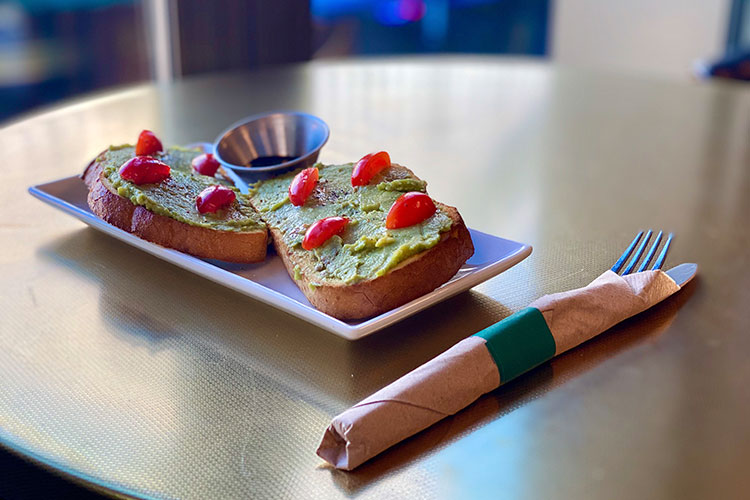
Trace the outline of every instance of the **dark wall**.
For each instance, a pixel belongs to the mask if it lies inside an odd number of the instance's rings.
[[[179,35],[181,71],[183,75],[213,71],[252,68],[264,65],[308,60],[311,55],[311,27],[309,1],[305,0],[178,0],[177,8]]]
[[[50,5],[34,10],[23,8],[22,4],[6,5],[5,17],[0,24],[0,51],[3,57],[20,61],[20,69],[14,65],[0,76],[0,120],[22,111],[74,95],[109,86],[143,81],[150,78],[148,51],[144,21],[139,2],[132,1],[117,3],[104,3],[95,8],[54,8]]]

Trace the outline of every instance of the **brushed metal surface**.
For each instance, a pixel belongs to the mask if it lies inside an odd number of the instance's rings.
[[[249,182],[270,178],[299,168],[312,166],[317,160],[321,149],[328,140],[330,133],[328,126],[317,117],[298,112],[273,112],[275,113],[256,115],[245,118],[230,126],[216,138],[213,150],[217,160]],[[261,167],[250,167],[249,162],[261,157],[285,157],[293,159],[278,164]]]
[[[742,497],[750,488],[745,466],[750,460],[750,317],[746,309],[750,299],[750,90],[739,83],[676,83],[578,71],[522,61],[487,58],[432,58],[313,63],[265,72],[190,79],[170,87],[141,86],[83,99],[11,124],[0,130],[3,178],[0,188],[0,441],[111,487],[146,495],[187,498],[246,497],[454,497],[459,495],[558,498],[673,498]],[[107,144],[133,141],[142,128],[154,129],[167,144],[210,139],[240,117],[275,109],[298,109],[321,117],[331,126],[331,139],[320,155],[323,162],[348,161],[380,148],[427,179],[434,197],[458,207],[470,227],[534,245],[534,255],[501,276],[374,336],[351,343],[120,243],[35,200],[24,191],[29,186],[75,173]],[[609,267],[636,231],[655,226],[677,234],[665,268],[687,261],[700,263],[701,272],[680,294],[495,392],[350,474],[324,468],[313,452],[331,416],[469,335],[521,308],[541,294],[581,286]]]

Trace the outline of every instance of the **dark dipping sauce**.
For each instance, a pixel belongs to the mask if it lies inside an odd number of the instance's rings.
[[[276,165],[294,160],[299,157],[287,156],[266,156],[262,157],[256,158],[247,163],[246,166],[251,167],[266,167]]]

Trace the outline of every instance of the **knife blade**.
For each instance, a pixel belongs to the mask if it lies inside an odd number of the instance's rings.
[[[675,281],[678,286],[682,287],[692,279],[696,275],[698,267],[696,263],[683,263],[668,270],[666,273],[668,275]]]

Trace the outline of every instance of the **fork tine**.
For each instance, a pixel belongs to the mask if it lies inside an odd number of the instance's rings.
[[[667,239],[663,248],[652,269],[654,270],[661,269],[665,259],[671,242],[673,238],[673,233],[669,233]]]
[[[643,234],[643,231],[640,231],[631,243],[620,257],[615,264],[611,269],[613,272],[617,273],[621,269],[625,262],[632,252],[635,246],[638,242]]]
[[[645,270],[652,259],[658,248],[662,238],[664,232],[660,231],[659,232],[653,244],[647,253],[647,254],[639,268],[638,267],[637,272],[641,272]]]
[[[638,247],[631,260],[624,270],[622,274],[625,275],[630,274],[640,258],[643,253],[645,248],[651,238],[653,231],[649,229],[644,238]]]

